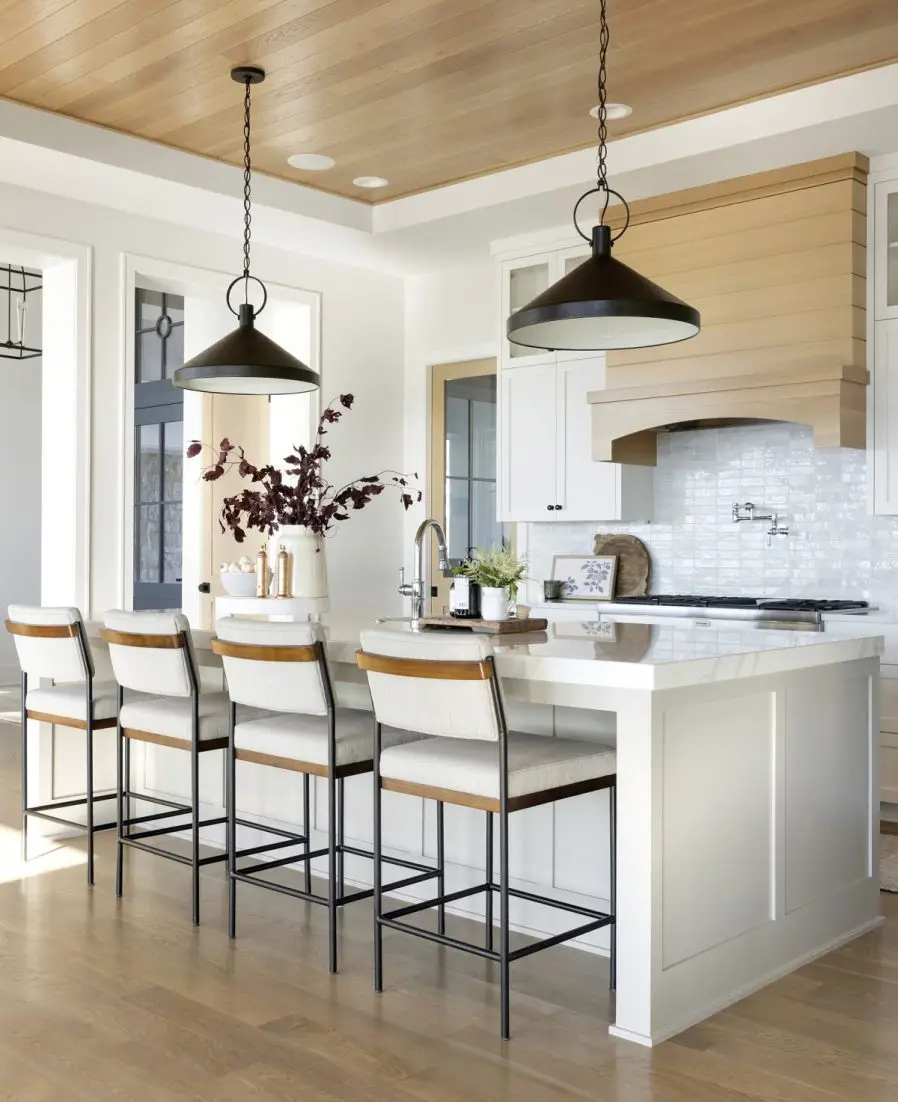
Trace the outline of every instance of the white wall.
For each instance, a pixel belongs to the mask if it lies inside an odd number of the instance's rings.
[[[0,531],[0,610],[4,613],[10,602],[41,603],[41,420],[42,358],[20,361],[0,357],[0,439],[3,443],[4,469],[0,479],[0,505],[4,521]],[[4,632],[0,636],[0,682],[13,681],[19,674],[12,637]],[[40,292],[28,296],[26,343],[39,348],[41,340]],[[0,340],[6,338],[4,316]]]
[[[125,470],[121,430],[125,409],[125,321],[124,271],[126,254],[229,273],[239,270],[240,250],[237,240],[9,185],[0,185],[0,256],[5,229],[87,244],[93,252],[92,322],[91,513],[90,614],[122,603],[130,565],[130,551],[123,546]],[[402,465],[403,357],[403,282],[397,277],[261,246],[253,252],[254,273],[275,282],[322,293],[322,363],[323,397],[351,390],[359,399],[346,432],[336,435],[332,477],[344,480],[372,470]],[[388,601],[401,544],[401,521],[395,507],[381,499],[346,525],[330,547],[329,567],[334,605]]]

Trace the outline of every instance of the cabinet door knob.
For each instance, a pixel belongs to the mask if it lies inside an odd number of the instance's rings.
[[[546,506],[547,510],[548,511],[552,511],[554,508],[554,506],[550,504]]]
[[[563,508],[562,507],[560,504],[556,504],[555,506],[555,510],[558,511],[559,511]]]

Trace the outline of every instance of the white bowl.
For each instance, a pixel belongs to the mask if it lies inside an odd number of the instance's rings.
[[[256,597],[256,572],[248,573],[229,571],[220,571],[220,579],[223,587],[228,595],[236,597]]]

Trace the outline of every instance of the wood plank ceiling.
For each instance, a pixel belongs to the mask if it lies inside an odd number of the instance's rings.
[[[270,78],[254,94],[254,163],[260,171],[364,200],[380,201],[587,146],[593,142],[598,29],[598,0],[0,0],[0,96],[236,164],[241,158],[241,90],[228,77],[234,64],[262,64]],[[610,0],[609,98],[633,106],[631,118],[611,124],[613,137],[898,59],[898,0]],[[324,174],[296,171],[285,162],[297,151],[333,156],[337,166]],[[351,182],[359,175],[383,175],[389,186],[365,192]]]

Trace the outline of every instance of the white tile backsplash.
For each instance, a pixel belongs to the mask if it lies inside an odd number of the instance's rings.
[[[735,427],[661,434],[655,476],[655,521],[650,524],[553,523],[528,526],[529,577],[538,581],[550,577],[553,553],[590,553],[596,532],[628,531],[642,539],[653,556],[653,592],[866,599],[881,608],[898,610],[898,517],[875,517],[867,512],[867,455],[860,450],[815,448],[809,427],[783,423],[766,423]],[[768,549],[765,523],[732,523],[732,504],[753,501],[760,512],[776,512],[791,534],[773,540]],[[533,586],[528,598],[533,602],[542,588]]]

